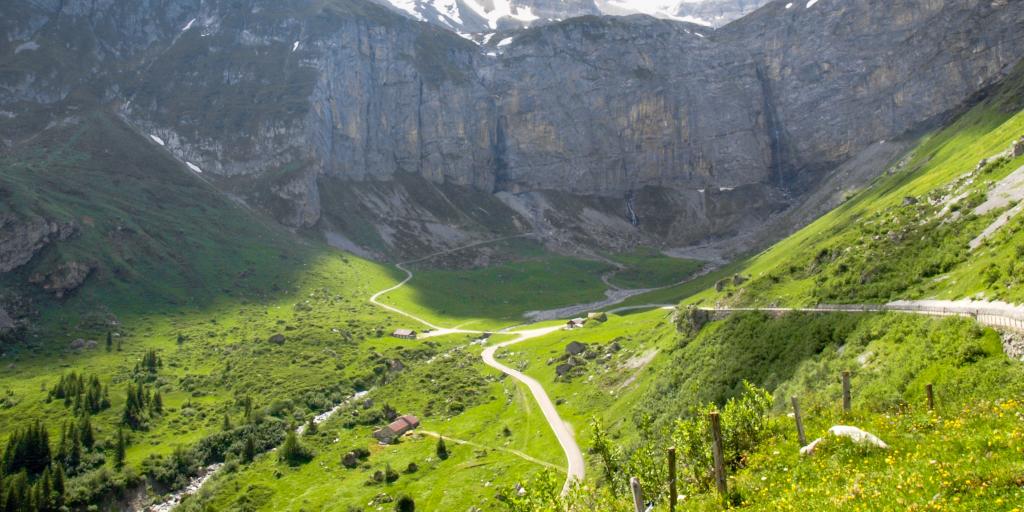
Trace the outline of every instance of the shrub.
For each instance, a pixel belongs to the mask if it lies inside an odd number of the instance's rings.
[[[302,445],[293,431],[289,431],[281,448],[279,454],[279,462],[283,462],[291,466],[296,466],[307,462],[312,459],[313,455],[311,451],[306,447]]]
[[[746,455],[751,453],[760,443],[772,435],[773,431],[768,416],[772,403],[771,394],[744,381],[744,391],[740,396],[730,399],[720,413],[721,418],[723,453],[728,471],[744,467]],[[682,465],[689,470],[691,484],[701,491],[710,489],[713,483],[712,467],[713,463],[708,415],[716,408],[710,404],[698,409],[698,413],[689,418],[677,421],[676,427],[673,437],[679,451]]]

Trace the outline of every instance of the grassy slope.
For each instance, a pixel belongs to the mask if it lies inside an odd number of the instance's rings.
[[[771,386],[777,375],[764,369],[750,378],[774,389],[777,411],[788,411],[788,396],[800,396],[809,440],[823,435],[832,424],[856,425],[878,435],[893,448],[888,452],[859,449],[844,443],[828,442],[817,456],[800,458],[792,420],[780,415],[774,421],[778,433],[749,455],[748,467],[738,472],[731,483],[742,501],[756,510],[833,510],[837,508],[883,510],[930,509],[985,510],[1009,510],[1024,497],[1019,482],[1024,470],[1020,457],[1020,440],[1024,435],[1021,421],[1024,366],[1003,356],[997,333],[960,319],[938,320],[891,314],[846,318],[845,334],[794,366],[785,361],[789,354],[782,349],[766,367],[786,372],[787,379]],[[762,328],[788,331],[795,337],[805,336],[817,329],[801,318],[774,320],[745,316],[703,333],[691,343],[705,345],[704,351],[734,351],[737,355],[749,349],[745,342],[757,340],[731,330],[745,324],[760,324]],[[841,389],[835,376],[845,369],[853,370],[854,414],[845,416],[839,409]],[[935,384],[938,405],[935,414],[925,408],[924,384]],[[710,496],[697,496],[695,509],[715,509],[717,500]]]
[[[703,262],[666,256],[654,249],[637,249],[631,252],[608,255],[610,259],[623,265],[628,268],[615,273],[609,281],[613,284],[624,289],[632,289],[653,288],[678,283],[697,272],[704,266]]]
[[[111,388],[112,407],[93,421],[101,439],[109,439],[120,417],[124,396],[122,383],[146,350],[155,349],[165,358],[161,378],[167,413],[146,432],[138,434],[128,456],[135,463],[151,453],[167,453],[174,445],[189,444],[217,429],[222,413],[233,410],[235,395],[258,393],[257,405],[319,389],[327,396],[350,388],[354,379],[344,371],[358,355],[362,341],[398,324],[365,302],[366,295],[393,282],[395,273],[388,268],[314,247],[237,207],[111,118],[96,114],[67,130],[43,134],[32,144],[7,155],[1,167],[4,188],[12,192],[9,207],[21,214],[76,221],[82,227],[78,237],[42,252],[25,269],[5,276],[5,285],[21,287],[25,275],[70,260],[87,260],[98,267],[85,286],[62,303],[27,289],[42,311],[24,344],[6,345],[7,361],[0,380],[8,398],[0,415],[0,431],[5,433],[36,418],[46,419],[55,435],[70,412],[58,403],[44,403],[45,391],[61,373],[72,370],[97,375]],[[71,338],[100,339],[100,348],[77,353],[66,348]],[[289,342],[278,348],[264,341],[275,332],[286,332]],[[121,350],[106,353],[101,344],[110,329]],[[175,343],[179,333],[187,338],[182,346]],[[190,405],[187,416],[181,409],[187,401]],[[190,381],[188,391],[178,383]]]
[[[463,336],[412,343],[376,337],[408,322],[369,304],[366,298],[402,278],[397,270],[333,251],[303,240],[231,202],[164,154],[159,148],[103,114],[89,114],[77,125],[47,132],[5,155],[0,167],[6,207],[22,216],[39,216],[78,223],[81,234],[39,254],[25,268],[4,276],[4,285],[18,288],[31,296],[41,311],[22,344],[4,346],[7,357],[0,383],[5,392],[0,418],[0,442],[14,429],[38,418],[47,422],[54,440],[71,411],[58,402],[46,403],[46,389],[68,370],[97,375],[111,390],[112,407],[94,416],[92,423],[109,460],[131,370],[147,350],[157,350],[164,362],[157,381],[164,397],[164,414],[152,420],[148,430],[132,433],[127,463],[136,470],[151,455],[167,456],[221,430],[225,414],[237,425],[243,422],[239,397],[252,396],[257,408],[297,424],[359,388],[374,388],[375,411],[384,402],[423,418],[425,428],[495,448],[521,451],[552,464],[563,465],[561,451],[527,391],[480,364],[477,350],[469,353],[454,370],[430,359],[467,342]],[[309,440],[319,456],[298,470],[287,469],[265,455],[250,467],[219,477],[200,506],[234,503],[240,497],[235,482],[253,483],[252,504],[268,510],[301,509],[311,503],[366,503],[383,489],[364,486],[366,471],[341,469],[340,454],[358,445],[370,445],[368,434],[377,424],[349,428],[336,421],[324,426],[320,437]],[[424,496],[422,503],[455,508],[493,504],[491,497],[457,491],[491,482],[504,485],[544,467],[502,450],[453,446],[453,457],[438,470],[423,469],[385,490]],[[534,295],[507,275],[531,276],[531,286],[552,292],[555,305],[590,299],[598,290],[602,265],[546,256],[531,247],[531,262],[478,273],[489,291],[512,299],[495,299],[481,323],[517,319]],[[84,286],[61,303],[23,284],[30,273],[50,269],[66,261],[88,261],[97,268]],[[371,458],[372,464],[416,462],[427,469],[433,441],[409,442]],[[69,351],[67,342],[79,337],[101,341],[98,350]],[[448,301],[450,286],[442,283],[442,292],[428,293],[426,300]],[[110,329],[121,350],[104,351],[103,340]],[[401,360],[409,370],[397,373],[385,370],[389,359]],[[287,335],[284,345],[267,344],[268,336],[279,332]],[[310,489],[300,498],[292,494],[295,484]],[[478,310],[477,305],[463,305],[466,316]],[[557,293],[564,283],[583,284]],[[441,490],[446,482],[454,484],[446,497]],[[442,320],[427,306],[418,309]]]
[[[318,453],[313,461],[298,468],[289,468],[276,462],[272,453],[264,456],[248,467],[218,476],[204,492],[205,496],[191,505],[197,508],[210,507],[217,510],[242,507],[246,502],[262,510],[324,509],[339,506],[363,506],[382,493],[394,498],[403,495],[413,496],[418,506],[428,510],[459,509],[475,506],[488,510],[496,509],[493,494],[476,491],[493,486],[508,486],[545,468],[504,450],[519,450],[550,464],[564,465],[557,443],[527,390],[483,367],[475,353],[464,353],[450,360],[441,359],[415,368],[390,386],[382,387],[371,395],[376,402],[385,402],[404,412],[415,412],[421,416],[424,430],[479,444],[483,447],[461,445],[451,439],[447,443],[452,456],[443,462],[435,456],[436,440],[431,436],[417,435],[390,446],[380,446],[369,436],[376,425],[347,428],[341,424],[347,413],[343,412],[321,427],[319,435],[303,440]],[[420,468],[413,474],[403,474],[394,484],[366,484],[373,473],[390,465],[395,471],[402,471],[413,462]],[[347,469],[339,464],[343,455],[356,447],[368,448],[372,454],[359,468]],[[470,401],[462,414],[448,414],[445,409],[452,401]],[[424,399],[436,397],[446,404],[435,406],[435,414],[425,415]],[[464,381],[461,385],[435,384],[435,379],[457,379],[460,372]]]
[[[506,364],[520,370],[541,382],[558,408],[560,416],[574,428],[577,439],[585,453],[592,435],[591,421],[596,417],[612,428],[623,442],[635,440],[636,434],[631,419],[636,415],[635,407],[651,389],[652,378],[667,359],[653,355],[670,350],[675,341],[674,329],[666,319],[671,313],[662,309],[621,316],[611,315],[606,323],[591,322],[586,328],[569,331],[560,331],[504,350],[497,356]],[[565,346],[572,341],[582,342],[595,351],[597,358],[585,360],[586,364],[578,370],[579,374],[571,378],[558,378],[554,368],[564,362]],[[598,473],[587,455],[590,476]],[[618,351],[608,350],[613,342],[622,348]]]
[[[444,326],[458,326],[468,329],[489,329],[522,323],[522,314],[529,310],[553,308],[603,299],[605,287],[599,277],[613,268],[604,263],[547,254],[534,244],[524,241],[514,241],[501,244],[516,257],[513,261],[493,266],[468,270],[453,270],[434,267],[430,261],[410,266],[416,275],[405,287],[383,296],[381,300]]]
[[[744,378],[775,393],[775,435],[748,456],[747,465],[730,479],[740,502],[756,510],[905,510],[909,509],[1012,510],[1022,502],[1020,449],[1024,366],[1003,355],[998,334],[965,320],[941,320],[899,315],[788,315],[777,320],[761,314],[746,314],[706,325],[697,337],[669,336],[644,385],[648,391],[626,416],[635,417],[652,410],[662,436],[671,430],[673,421],[703,402],[722,403],[738,393]],[[819,302],[859,302],[930,296],[961,297],[983,291],[990,297],[1015,300],[1019,295],[1015,263],[1024,240],[1019,220],[1006,226],[998,236],[971,255],[965,245],[999,212],[981,218],[969,215],[947,222],[930,221],[942,206],[929,203],[947,186],[974,169],[979,160],[1004,150],[1024,132],[1021,68],[1000,90],[946,128],[928,136],[895,173],[878,178],[872,186],[811,225],[760,254],[684,285],[631,299],[630,304],[657,303],[683,298],[685,303],[712,303],[804,305]],[[784,416],[790,396],[800,395],[811,440],[836,423],[855,424],[876,433],[894,447],[890,452],[872,452],[833,442],[824,444],[820,456],[800,459],[791,420]],[[1019,158],[977,174],[973,183],[961,184],[956,193],[967,192],[960,210],[970,211],[990,184],[1024,164]],[[848,417],[840,414],[838,373],[853,369],[854,413]],[[542,379],[551,369],[537,366],[550,351],[549,347],[517,348],[533,355],[527,371]],[[691,509],[718,509],[716,496],[688,491]],[[934,382],[939,404],[936,415],[924,410],[924,384]],[[619,423],[620,447],[630,451],[639,443],[627,424]],[[713,283],[738,273],[753,279],[715,293]],[[640,328],[655,332],[665,327],[661,318],[648,318]],[[622,410],[623,402],[599,403],[595,407]],[[916,197],[918,204],[904,205],[904,197]],[[592,337],[599,340],[602,327],[596,327]],[[995,273],[993,281],[980,278]]]

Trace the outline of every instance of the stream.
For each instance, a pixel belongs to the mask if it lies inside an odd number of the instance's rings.
[[[141,509],[145,512],[169,512],[181,503],[183,499],[198,492],[204,484],[222,468],[223,463],[215,463],[202,469],[197,476],[193,477],[185,488],[175,492],[162,501]],[[327,421],[344,407],[368,395],[369,391],[361,391],[354,394],[331,409],[316,416],[313,421],[316,425]],[[300,435],[304,433],[306,425],[304,424],[296,428],[296,433]]]

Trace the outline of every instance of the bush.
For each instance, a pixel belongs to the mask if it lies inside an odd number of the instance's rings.
[[[402,496],[396,501],[395,510],[397,512],[415,512],[415,507],[414,500],[408,496]]]
[[[278,456],[279,462],[283,462],[291,466],[297,466],[307,462],[313,458],[313,453],[306,447],[302,445],[293,431],[289,431],[281,448]]]
[[[742,468],[745,464],[745,458],[762,442],[774,433],[768,415],[772,405],[771,394],[744,381],[744,392],[739,396],[728,401],[720,413],[722,432],[722,445],[727,471]],[[680,454],[682,465],[690,471],[691,483],[698,489],[703,491],[711,488],[714,480],[710,470],[713,464],[708,414],[716,409],[709,404],[700,409],[698,414],[677,422],[673,437]]]

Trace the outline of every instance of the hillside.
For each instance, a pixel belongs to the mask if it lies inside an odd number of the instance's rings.
[[[1020,217],[1012,216],[974,249],[969,244],[1006,213],[1011,213],[1020,198],[1019,171],[1024,164],[1023,155],[1013,153],[1014,144],[1024,135],[1024,116],[1020,111],[1024,103],[1024,67],[1018,66],[1014,74],[977,106],[961,116],[948,127],[926,136],[920,144],[867,188],[831,212],[771,248],[734,267],[734,272],[744,277],[744,283],[696,295],[688,303],[809,305],[820,303],[834,304],[879,303],[900,299],[940,298],[945,299],[981,298],[1019,303],[1023,298],[1017,288],[1016,247],[1021,246]]]
[[[596,483],[562,499],[543,478],[526,483],[527,494],[506,493],[512,510],[625,510],[631,507],[628,476],[639,477],[645,497],[655,501],[655,510],[667,510],[665,448],[675,445],[680,449],[680,506],[687,510],[717,510],[722,507],[709,472],[711,458],[706,412],[723,409],[731,504],[756,510],[1014,510],[1021,502],[1022,375],[1024,363],[1010,358],[1020,334],[982,327],[969,318],[932,318],[896,313],[797,313],[751,312],[720,315],[701,314],[688,306],[790,306],[873,303],[903,299],[972,297],[1018,302],[1015,277],[1020,218],[993,224],[1017,204],[1014,173],[1024,165],[1022,156],[999,156],[1024,134],[1021,69],[947,127],[925,135],[899,163],[835,210],[767,250],[692,283],[630,299],[638,305],[684,295],[680,311],[627,312],[579,332],[545,338],[506,355],[538,379],[547,380],[562,399],[561,411],[575,421],[590,451],[589,470]],[[577,340],[600,352],[611,340],[629,347],[620,325],[632,325],[633,332],[660,337],[634,376],[617,359],[555,358]],[[872,449],[826,435],[832,425],[856,425],[881,438],[890,448]],[[801,457],[789,398],[799,397],[808,439],[825,438],[814,455]],[[852,412],[842,412],[841,372],[852,372]],[[622,392],[617,384],[627,377],[636,382],[638,393]],[[926,384],[935,389],[935,411],[927,409]],[[994,233],[971,249],[971,242],[984,231]],[[567,361],[571,367],[563,378],[556,366]]]
[[[73,509],[143,507],[184,486],[208,466],[229,461],[230,472],[254,458],[276,472],[276,457],[260,454],[277,446],[289,429],[334,408],[359,391],[376,391],[361,400],[347,402],[355,415],[323,425],[324,433],[337,429],[352,447],[370,445],[369,432],[396,410],[419,414],[425,426],[451,436],[479,440],[485,432],[504,440],[509,451],[492,454],[495,466],[468,467],[461,473],[464,480],[495,479],[502,485],[556,462],[547,425],[529,414],[536,407],[516,384],[498,381],[466,347],[465,335],[440,338],[426,342],[397,343],[384,335],[410,322],[368,303],[369,296],[400,281],[401,271],[342,252],[291,232],[219,191],[200,174],[170,157],[156,141],[131,131],[121,120],[102,111],[74,110],[36,135],[16,142],[0,163],[4,218],[17,220],[2,227],[40,226],[39,231],[4,232],[5,264],[15,267],[2,275],[3,302],[16,327],[4,328],[0,441],[13,447],[37,421],[48,434],[54,467],[62,468],[63,490],[46,499],[34,495],[53,479],[30,471],[25,479],[20,478],[21,461],[0,465],[0,502],[14,510],[36,510],[60,503]],[[490,254],[514,272],[531,272],[541,281],[557,276],[549,285],[550,298],[534,304],[559,306],[592,299],[600,289],[600,264],[553,256],[525,240],[477,250],[475,257]],[[443,280],[444,288],[477,295],[481,285],[495,293],[524,293],[498,269],[482,270],[465,284]],[[494,301],[494,312],[477,318],[496,326],[514,320],[527,309],[522,298],[512,305]],[[448,475],[425,470],[403,478],[417,495]],[[325,435],[302,439],[317,450],[340,449]],[[452,467],[476,457],[471,450],[452,446]],[[267,506],[301,508],[291,505],[252,493],[245,499]],[[510,408],[522,413],[498,424],[483,421]],[[380,492],[352,480],[362,503]],[[422,461],[425,443],[397,458]],[[437,502],[469,506],[469,496],[457,495]],[[439,319],[459,312],[437,310]],[[437,268],[439,279],[453,272]],[[561,290],[562,281],[579,286]]]

